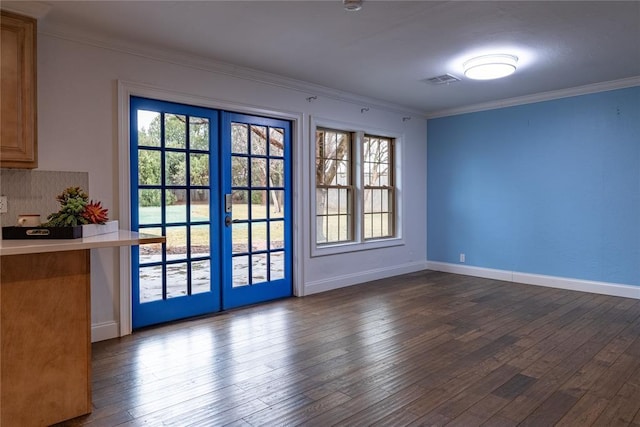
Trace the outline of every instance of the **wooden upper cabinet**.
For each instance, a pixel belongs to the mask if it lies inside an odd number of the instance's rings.
[[[1,29],[1,78],[0,101],[1,105],[0,118],[0,167],[13,168],[37,168],[37,116],[36,57],[37,21],[32,18],[4,11],[1,11],[0,25]]]

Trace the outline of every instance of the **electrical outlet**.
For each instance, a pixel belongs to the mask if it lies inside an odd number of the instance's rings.
[[[466,258],[464,253],[460,253],[459,258],[460,263],[465,263],[465,260]]]
[[[0,196],[0,213],[7,213],[8,211],[8,201],[7,196]]]

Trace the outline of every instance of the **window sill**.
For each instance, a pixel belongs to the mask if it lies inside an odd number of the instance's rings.
[[[392,238],[373,240],[361,242],[352,242],[335,244],[331,244],[319,246],[317,245],[313,246],[311,250],[311,258],[316,257],[347,253],[378,249],[393,247],[398,246],[402,246],[405,244],[404,239],[400,237]]]

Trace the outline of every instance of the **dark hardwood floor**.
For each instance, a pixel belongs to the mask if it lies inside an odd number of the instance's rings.
[[[294,298],[140,331],[128,337],[93,344],[93,413],[61,425],[114,426],[170,425],[177,426],[296,426],[400,426],[404,425],[493,426],[587,426],[640,425],[640,300],[620,298],[426,271],[301,298]]]

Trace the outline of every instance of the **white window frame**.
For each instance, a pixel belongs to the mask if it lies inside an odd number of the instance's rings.
[[[387,130],[341,122],[333,120],[311,117],[310,122],[310,135],[309,140],[314,146],[309,148],[310,218],[310,233],[311,257],[315,257],[398,246],[404,245],[404,233],[402,185],[403,169],[403,134]],[[316,178],[315,154],[316,132],[317,128],[335,130],[353,134],[352,144],[353,168],[352,183],[354,188],[353,207],[353,240],[348,242],[324,243],[317,243]],[[375,239],[364,239],[363,226],[363,182],[362,149],[364,134],[390,138],[394,140],[394,150],[393,158],[395,198],[394,209],[395,236]]]

